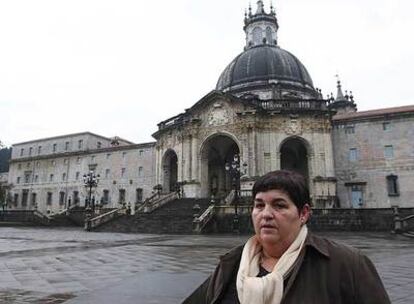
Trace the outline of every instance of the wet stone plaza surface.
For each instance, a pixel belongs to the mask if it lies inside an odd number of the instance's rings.
[[[63,303],[67,304],[80,303],[143,303],[180,303],[185,296],[206,278],[216,265],[218,257],[226,252],[231,248],[244,242],[249,236],[192,236],[104,233],[89,233],[79,229],[71,229],[12,228],[0,227],[0,303]],[[385,233],[317,233],[359,248],[372,259],[378,270],[393,303],[414,303],[414,240]]]

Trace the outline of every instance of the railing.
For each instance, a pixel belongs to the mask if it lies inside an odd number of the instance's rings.
[[[414,231],[414,214],[406,216],[402,218],[401,219],[399,211],[397,207],[396,206],[394,209],[394,228],[393,232],[396,233],[403,233],[411,231]]]
[[[156,199],[145,201],[143,205],[138,209],[138,211],[142,211],[145,213],[150,213],[154,211],[155,209],[159,208],[169,202],[173,200],[178,198],[178,196],[177,192],[172,192],[165,195],[161,195]]]
[[[48,216],[42,213],[37,210],[34,210],[33,213],[33,221],[37,222],[44,225],[50,225],[51,218]]]
[[[310,100],[274,100],[258,101],[259,106],[266,110],[283,110],[290,109],[301,110],[299,109],[308,110],[326,110],[327,108],[325,100],[319,100],[314,99]]]
[[[193,221],[193,232],[196,233],[201,233],[202,230],[209,221],[210,221],[214,214],[214,211],[215,205],[210,205],[204,212],[200,217],[195,217]]]
[[[96,217],[87,219],[85,221],[85,230],[90,231],[96,228],[101,225],[110,221],[119,216],[123,211],[123,209],[115,209],[100,215]]]
[[[235,190],[231,190],[227,196],[226,196],[224,200],[225,204],[226,205],[230,205],[234,202],[235,196]]]

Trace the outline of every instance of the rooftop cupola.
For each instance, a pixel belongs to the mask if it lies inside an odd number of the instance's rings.
[[[332,92],[330,99],[328,95],[328,99],[332,102],[330,104],[330,108],[336,110],[337,114],[341,114],[351,112],[355,112],[358,110],[357,109],[352,92],[351,90],[349,95],[347,90],[346,92],[345,90],[345,95],[343,94],[341,82],[338,75],[336,77],[338,78],[337,83],[337,93],[336,98],[334,98]]]
[[[246,34],[246,43],[245,50],[256,46],[262,45],[266,45],[277,46],[277,32],[279,27],[274,9],[272,3],[270,6],[270,13],[266,13],[263,2],[262,0],[257,1],[257,6],[256,13],[252,14],[252,9],[250,5],[247,13],[246,11],[244,23],[245,22],[244,30]]]

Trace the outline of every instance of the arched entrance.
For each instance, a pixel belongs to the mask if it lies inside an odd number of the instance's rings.
[[[162,163],[163,177],[163,191],[164,193],[168,193],[176,190],[177,178],[178,164],[177,166],[178,159],[177,155],[174,151],[170,149],[165,153],[163,159]]]
[[[308,163],[308,152],[304,140],[300,138],[295,137],[287,139],[282,145],[280,149],[281,159],[281,164],[280,168],[285,170],[289,170],[297,172],[303,175],[308,180],[309,176]]]
[[[222,135],[217,135],[205,141],[202,147],[201,154],[201,174],[200,178],[201,182],[201,194],[204,198],[213,195],[216,197],[223,197],[231,191],[232,187],[232,183],[230,175],[225,169],[225,163],[230,163],[233,159],[235,154],[240,154],[240,149],[236,142],[230,136],[221,134]]]

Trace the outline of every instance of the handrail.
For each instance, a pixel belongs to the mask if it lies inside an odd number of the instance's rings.
[[[85,221],[85,230],[90,231],[105,223],[106,223],[119,216],[121,213],[123,209],[115,209],[105,213],[93,218],[87,218]]]
[[[197,217],[194,218],[193,223],[193,232],[197,233],[201,233],[202,230],[209,221],[210,221],[214,214],[214,210],[215,206],[216,205],[212,204],[205,210],[201,216]]]
[[[48,225],[50,224],[51,217],[48,216],[44,214],[37,210],[34,210],[32,214],[33,214],[35,220],[39,220],[41,224]]]
[[[155,209],[159,208],[169,202],[179,197],[177,192],[172,192],[160,197],[159,198],[159,199],[152,202],[149,202],[148,205],[144,206],[143,211],[145,213],[150,213],[154,211]]]
[[[136,209],[136,212],[140,212],[142,211],[152,203],[157,197],[161,197],[161,196],[158,192],[156,193],[155,193],[151,196],[145,199],[143,203]]]
[[[235,189],[231,190],[224,200],[224,201],[226,205],[230,205],[234,202],[235,196],[235,190],[233,190]]]

